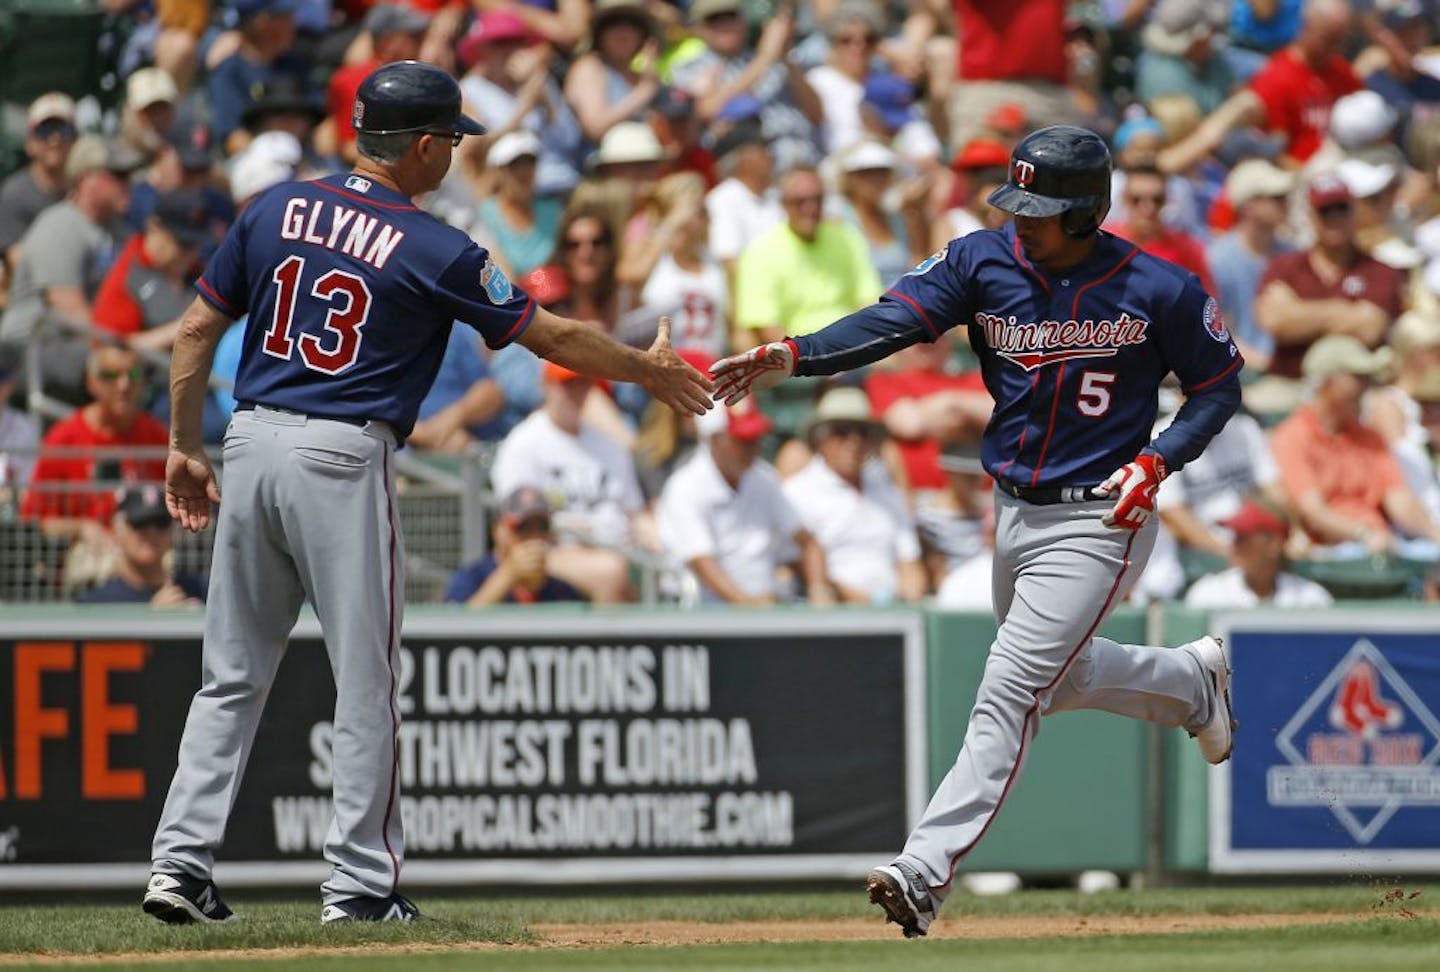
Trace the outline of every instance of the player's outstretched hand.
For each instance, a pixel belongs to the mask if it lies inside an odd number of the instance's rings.
[[[189,531],[198,532],[206,528],[210,522],[211,504],[220,502],[220,493],[209,461],[202,449],[189,453],[172,448],[166,460],[166,504],[170,515]]]
[[[678,412],[702,414],[710,409],[713,386],[710,378],[687,363],[674,352],[670,342],[671,321],[669,317],[660,317],[657,335],[647,353],[652,365],[648,379],[643,382],[644,386],[654,398]]]
[[[714,399],[728,406],[736,404],[752,392],[774,387],[793,374],[795,366],[795,356],[790,343],[781,341],[769,343],[720,360],[710,369],[715,381]]]
[[[1143,526],[1153,512],[1156,493],[1161,483],[1168,473],[1163,458],[1157,454],[1143,453],[1134,460],[1112,473],[1104,482],[1095,488],[1095,495],[1102,497],[1116,496],[1116,502],[1101,521],[1108,526],[1134,530]]]

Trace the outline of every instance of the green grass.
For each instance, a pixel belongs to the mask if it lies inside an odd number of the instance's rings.
[[[465,898],[423,894],[418,902],[434,920],[413,925],[321,927],[314,900],[276,901],[233,894],[231,904],[246,920],[227,926],[169,927],[145,917],[135,905],[63,904],[39,907],[0,907],[0,952],[41,956],[152,953],[147,962],[105,963],[103,969],[202,970],[264,969],[270,972],[403,969],[431,972],[465,968],[533,970],[664,969],[874,969],[895,961],[904,972],[962,968],[968,972],[1151,972],[1192,969],[1201,972],[1334,972],[1440,969],[1440,920],[1402,918],[1401,905],[1427,912],[1440,906],[1440,888],[1406,887],[1420,896],[1396,903],[1384,900],[1390,885],[1344,884],[1329,887],[1221,888],[1124,891],[1088,896],[1066,891],[1034,891],[994,898],[956,896],[945,909],[951,934],[963,926],[964,915],[1063,916],[1108,915],[1132,916],[1325,913],[1354,914],[1355,920],[1336,924],[1248,931],[1015,941],[893,940],[609,949],[509,949],[477,953],[472,951],[226,958],[218,955],[163,962],[163,952],[410,944],[436,946],[496,943],[521,946],[537,941],[532,924],[633,923],[640,932],[648,921],[825,920],[860,916],[881,921],[862,893],[703,894],[687,892],[641,897],[630,896]]]

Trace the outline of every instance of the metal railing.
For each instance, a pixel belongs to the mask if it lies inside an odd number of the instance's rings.
[[[26,495],[40,497],[31,503],[46,507],[45,497],[63,496],[75,513],[86,513],[97,497],[117,497],[125,487],[163,484],[158,476],[168,451],[163,447],[50,447],[39,450],[47,458],[92,460],[97,476],[89,481],[34,482],[22,487],[0,484],[0,602],[60,603],[108,575],[114,552],[105,545],[53,534],[39,516],[24,514]],[[498,503],[488,483],[494,448],[481,446],[459,455],[437,456],[402,449],[396,463],[397,502],[407,560],[406,597],[411,604],[439,601],[454,570],[487,552],[490,522]],[[642,604],[653,605],[665,600],[694,603],[683,578],[665,558],[638,548],[618,547],[633,567]],[[172,570],[204,575],[210,566],[214,524],[207,530],[194,534],[175,528]],[[208,452],[223,489],[224,470],[219,449]],[[125,478],[123,469],[149,466],[144,478]]]

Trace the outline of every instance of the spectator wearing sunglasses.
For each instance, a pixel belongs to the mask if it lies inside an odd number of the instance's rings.
[[[1123,219],[1108,226],[1110,231],[1135,243],[1145,252],[1180,266],[1199,277],[1207,291],[1213,292],[1204,247],[1196,237],[1167,225],[1161,216],[1167,201],[1167,176],[1154,166],[1136,166],[1126,172],[1122,199],[1125,207]]]
[[[199,605],[205,599],[206,587],[204,579],[195,574],[173,571],[170,563],[174,540],[172,521],[166,508],[162,486],[150,484],[124,489],[111,523],[117,555],[109,577],[96,586],[75,594],[77,603],[96,604],[141,603],[157,607]]]
[[[887,604],[899,600],[914,602],[925,596],[927,585],[917,533],[904,499],[876,454],[884,435],[884,426],[875,420],[864,392],[854,387],[836,387],[822,396],[808,425],[809,439],[815,454],[807,465],[784,482],[784,492],[805,530],[814,536],[824,552],[828,578],[843,602]]]
[[[1316,242],[1307,250],[1276,256],[1268,265],[1254,306],[1260,326],[1274,338],[1275,348],[1268,372],[1282,378],[1299,379],[1305,352],[1320,338],[1333,334],[1350,335],[1369,349],[1382,345],[1392,324],[1404,309],[1405,274],[1366,255],[1357,247],[1353,197],[1345,182],[1334,174],[1321,174],[1309,182],[1308,193]]]
[[[70,96],[57,92],[52,92],[39,96],[29,107],[24,148],[29,164],[6,179],[0,189],[0,254],[12,270],[19,258],[18,243],[28,228],[45,208],[63,199],[66,188],[65,163],[77,135],[74,116],[75,106]]]
[[[120,345],[102,345],[92,350],[86,366],[86,386],[93,401],[52,426],[42,441],[40,457],[20,512],[25,518],[38,519],[48,536],[85,537],[104,531],[116,511],[116,480],[125,483],[159,482],[164,480],[164,449],[168,442],[167,427],[139,408],[146,374],[135,351]],[[148,447],[154,457],[144,455]]]

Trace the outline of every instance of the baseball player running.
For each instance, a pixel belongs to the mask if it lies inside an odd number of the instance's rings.
[[[1139,575],[1154,543],[1153,498],[1164,476],[1195,458],[1237,409],[1242,358],[1198,278],[1098,229],[1109,207],[1112,162],[1103,140],[1085,129],[1059,125],[1034,132],[1014,148],[1008,180],[988,201],[1015,216],[1012,225],[963,237],[924,261],[874,304],[806,337],[763,345],[715,365],[716,401],[732,402],[792,375],[830,374],[866,365],[918,341],[932,341],[949,328],[966,325],[995,406],[982,441],[982,463],[996,484],[996,532],[992,596],[999,623],[961,750],[898,857],[867,877],[868,896],[910,937],[923,935],[950,890],[956,866],[979,842],[1014,784],[1043,715],[1088,707],[1188,729],[1211,764],[1229,758],[1233,734],[1227,661],[1219,641],[1207,637],[1175,649],[1116,644],[1093,633]],[[1158,386],[1169,371],[1178,376],[1188,397],[1172,423],[1151,442]]]
[[[403,600],[403,549],[394,499],[393,460],[439,367],[453,319],[467,322],[495,349],[514,341],[577,372],[643,385],[659,402],[698,414],[709,408],[710,382],[671,352],[666,320],[648,352],[623,347],[589,326],[539,310],[466,235],[417,210],[412,198],[438,187],[461,137],[484,129],[463,114],[457,82],[437,68],[411,61],[382,65],[362,83],[353,109],[361,159],[351,174],[276,186],[247,207],[204,272],[174,349],[172,439],[166,474],[168,509],[188,530],[204,529],[220,493],[200,441],[202,403],[214,346],[232,319],[250,315],[234,394],[239,403],[224,440],[225,499],[220,508],[205,625],[202,685],[193,701],[180,745],[178,766],[153,843],[153,872],[143,899],[143,910],[168,923],[232,920],[210,876],[236,796],[265,700],[303,600],[310,600],[320,620],[337,690],[333,727],[333,818],[323,853],[334,869],[322,886],[323,922],[413,920],[418,910],[397,891],[404,848],[398,803],[396,669]]]

